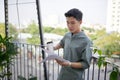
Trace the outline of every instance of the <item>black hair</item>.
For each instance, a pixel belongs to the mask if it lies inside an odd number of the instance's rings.
[[[82,20],[83,13],[78,9],[74,8],[72,9],[71,9],[67,12],[65,13],[65,17],[72,17],[77,18],[75,19],[79,21]]]

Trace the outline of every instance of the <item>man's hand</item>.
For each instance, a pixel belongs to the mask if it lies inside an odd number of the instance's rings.
[[[62,66],[71,66],[71,62],[68,61],[68,62],[61,61],[57,59],[55,59],[58,64]]]

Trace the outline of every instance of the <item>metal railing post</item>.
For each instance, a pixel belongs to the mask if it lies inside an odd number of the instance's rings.
[[[5,36],[8,37],[8,0],[4,0],[4,8],[5,20]],[[7,72],[9,75],[10,71],[10,67],[11,66],[7,65]],[[10,80],[10,76],[7,76],[7,80]],[[9,61],[8,62],[9,64]]]
[[[5,36],[8,37],[8,0],[4,0],[4,8],[5,20]]]
[[[36,0],[37,11],[38,19],[39,29],[40,37],[41,45],[43,45],[44,45],[43,34],[41,22],[40,9],[40,7],[39,3],[40,5],[39,0]],[[45,61],[43,64],[44,72],[44,76],[45,80],[48,80],[47,69]],[[45,54],[43,50],[42,52],[42,54],[43,60],[45,58]],[[41,47],[44,48],[43,46]]]

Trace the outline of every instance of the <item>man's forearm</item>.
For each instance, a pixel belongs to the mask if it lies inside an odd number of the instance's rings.
[[[71,62],[71,67],[76,68],[82,68],[82,64],[79,62]]]
[[[52,48],[55,50],[57,50],[63,47],[59,44],[58,44]]]

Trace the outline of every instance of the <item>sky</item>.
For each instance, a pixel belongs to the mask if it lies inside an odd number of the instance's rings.
[[[80,9],[83,13],[83,22],[85,22],[93,24],[106,24],[107,12],[107,0],[39,0],[40,4],[40,8],[41,14],[42,23],[60,23],[65,22],[65,20],[64,13],[71,9],[72,8],[76,8]],[[18,0],[19,3],[23,3],[17,6],[16,4],[17,0],[8,0],[9,2],[9,22],[12,23],[19,25],[26,24],[32,21],[32,20],[37,21],[37,16],[36,5],[35,0]],[[5,0],[0,0],[1,4],[0,2],[0,22],[4,22],[4,3],[3,1]]]

